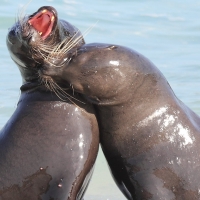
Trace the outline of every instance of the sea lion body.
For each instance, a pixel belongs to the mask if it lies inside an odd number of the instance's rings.
[[[52,92],[46,91],[42,87],[34,90],[30,90],[22,91],[20,99],[15,112],[1,131],[0,136],[0,153],[0,200],[43,200],[58,199],[62,200],[71,199],[82,199],[83,194],[88,184],[92,174],[92,168],[96,157],[98,146],[98,127],[91,106],[86,106],[79,107],[69,102],[63,102],[56,96]]]
[[[51,7],[42,7],[35,13],[27,18],[20,20],[10,29],[7,39],[7,45],[12,58],[19,68],[22,76],[23,84],[21,88],[21,95],[16,110],[9,120],[0,132],[0,200],[78,200],[82,199],[91,177],[98,150],[99,141],[98,132],[98,126],[92,104],[84,104],[84,100],[80,95],[76,94],[74,99],[68,98],[74,94],[69,91],[60,91],[56,94],[53,87],[39,77],[38,71],[38,67],[48,55],[48,53],[53,46],[61,44],[63,40],[72,40],[78,36],[76,28],[64,21],[60,22],[57,18],[56,10]],[[81,41],[75,45],[82,45],[84,40]],[[65,101],[60,100],[62,95]],[[38,30],[43,31],[39,34]]]
[[[199,171],[200,161],[200,118],[176,97],[167,81],[160,71],[146,58],[137,52],[125,47],[115,45],[103,44],[87,44],[80,47],[75,57],[66,65],[59,68],[55,68],[49,64],[44,65],[41,71],[45,76],[49,76],[61,83],[65,82],[73,86],[74,90],[85,95],[86,98],[95,105],[97,113],[100,130],[100,142],[113,176],[117,184],[126,197],[131,200],[177,200],[200,199],[200,175]]]

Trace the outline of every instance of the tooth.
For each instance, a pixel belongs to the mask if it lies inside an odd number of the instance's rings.
[[[53,15],[51,18],[51,21],[54,21],[55,17]]]
[[[44,33],[40,32],[38,33],[41,35]]]
[[[48,11],[45,9],[41,12],[44,13]]]

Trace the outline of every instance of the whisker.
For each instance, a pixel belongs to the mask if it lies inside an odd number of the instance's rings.
[[[53,83],[56,87],[58,89],[64,94],[67,95],[66,97],[73,99],[81,103],[85,104],[85,103],[81,101],[70,95],[61,88],[57,83],[53,82]]]
[[[76,34],[73,35],[73,37],[65,45],[61,50],[59,53],[61,52],[62,53],[64,52],[65,47],[67,47],[70,43],[72,43],[74,39],[77,36],[78,33],[82,34],[80,32],[79,30],[76,32]],[[61,45],[59,45],[60,48],[64,44],[68,38],[66,38],[66,40],[64,41],[64,43],[61,44]],[[82,35],[81,35],[82,36]]]
[[[59,87],[58,89],[55,84],[53,83],[55,82],[50,82],[52,88],[56,89],[57,93],[61,96],[65,98],[68,98],[66,94],[62,92],[64,91],[60,90],[59,91]]]
[[[54,92],[57,97],[61,100],[65,102],[66,102],[66,99],[75,105],[79,107],[73,100],[77,101],[83,104],[85,104],[85,103],[68,94],[68,93],[55,82],[52,79],[40,77],[40,84],[45,86],[48,90]],[[64,89],[67,90],[69,90],[69,88]],[[74,96],[74,92],[73,90],[73,94]],[[39,76],[39,73],[38,74]]]
[[[70,84],[73,92],[73,96],[74,94],[74,88],[72,84]]]
[[[68,98],[68,97],[72,98],[74,97],[72,97],[67,93],[60,87],[54,82],[52,82],[54,88],[58,90],[56,91],[60,92],[58,93],[62,95],[61,96]]]
[[[56,55],[56,57],[60,56],[60,51],[58,50],[60,50],[62,45],[68,40],[68,37],[66,37],[62,42],[54,46],[54,48],[51,48],[51,49],[47,58],[48,59],[52,58],[50,57],[55,57]]]
[[[98,22],[97,20],[97,22],[84,31],[83,35],[82,36],[79,30],[75,33],[71,39],[70,39],[67,37],[61,42],[58,44],[53,47],[55,48],[51,48],[47,47],[47,49],[44,45],[44,48],[40,48],[48,54],[46,57],[46,61],[50,63],[55,67],[61,67],[65,64],[68,62],[70,62],[71,58],[67,58],[65,62],[62,65],[62,66],[57,66],[50,62],[52,61],[49,60],[56,58],[62,57],[66,54],[78,44],[83,38],[84,37],[91,31]],[[80,35],[80,36],[77,37],[78,34],[80,34]]]
[[[81,41],[83,37],[81,36],[74,41],[78,41],[75,43],[73,42],[65,44],[65,48],[59,49],[61,46],[63,46],[59,44],[53,51],[51,51],[47,57],[47,60],[51,60],[49,59],[57,57],[56,58],[62,57],[67,51],[68,51]],[[71,37],[70,42],[72,39]],[[70,61],[69,59],[68,63]],[[66,38],[65,41],[67,40]],[[63,44],[65,43],[64,41]],[[59,45],[60,47],[58,47]]]
[[[61,49],[61,47],[68,39],[68,37],[66,37],[62,42],[55,46],[56,47],[52,50],[51,54],[52,53],[58,52],[59,49]]]
[[[64,54],[68,52],[69,51],[74,47],[82,40],[83,36],[81,36],[75,40],[70,44],[69,45],[66,49],[63,50],[62,54]]]
[[[55,85],[51,82],[49,82],[51,86],[52,90],[60,100],[65,101],[67,101],[61,97],[62,95],[61,96],[58,90],[55,90],[57,89],[53,86]],[[68,98],[68,97],[64,97],[67,98],[70,102],[75,103]]]
[[[32,1],[33,0],[31,0],[29,1],[23,6],[21,7],[23,8],[18,9],[18,15],[17,13],[19,23],[20,23],[21,28],[25,17],[25,12],[27,8]]]
[[[44,84],[45,82],[45,86],[48,90],[52,91],[52,90],[51,86],[47,80],[45,80]]]
[[[64,53],[68,52],[68,51],[78,44],[81,40],[82,39],[86,36],[88,35],[86,34],[90,34],[89,33],[94,27],[98,22],[98,20],[96,23],[91,26],[87,29],[85,29],[87,30],[82,33],[84,34],[79,36],[79,37],[72,41],[72,42],[69,46],[68,45],[66,49],[64,49]]]

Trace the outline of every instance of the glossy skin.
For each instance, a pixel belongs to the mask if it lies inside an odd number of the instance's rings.
[[[84,94],[89,101],[96,105],[100,130],[100,139],[103,151],[105,155],[113,176],[117,184],[126,197],[131,200],[192,200],[200,198],[200,175],[199,171],[200,159],[200,118],[177,98],[165,78],[157,68],[146,58],[140,54],[130,49],[120,46],[104,44],[87,44],[79,48],[77,56],[66,66],[59,68],[54,68],[50,65],[46,64],[41,70],[43,74],[50,76],[59,82],[65,81],[71,84],[76,91]]]
[[[20,28],[18,23],[13,26],[8,34],[7,43],[12,59],[16,62],[22,75],[23,83],[21,90],[21,95],[16,110],[10,119],[3,128],[0,133],[0,200],[80,200],[83,196],[91,177],[95,160],[97,155],[99,142],[99,135],[98,126],[92,105],[88,104],[84,104],[84,99],[79,95],[75,93],[75,98],[83,102],[83,104],[73,99],[63,102],[51,91],[50,91],[43,85],[38,77],[38,66],[42,60],[36,57],[33,58],[30,50],[32,40],[38,41],[40,36],[34,37],[29,38],[29,42],[21,37],[24,33]],[[77,29],[67,23],[63,23],[53,30],[57,33],[52,36],[56,43],[62,34],[63,38],[65,33],[69,32],[73,35]],[[42,43],[48,44],[48,40],[53,38],[48,38]],[[72,91],[67,93],[73,95]],[[30,27],[30,31],[35,31]],[[54,9],[49,6],[48,9]]]

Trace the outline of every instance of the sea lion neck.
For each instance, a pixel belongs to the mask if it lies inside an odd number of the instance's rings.
[[[34,81],[36,82],[27,82],[23,84],[20,88],[21,91],[24,92],[30,91],[33,90],[40,88],[44,90],[47,90],[44,85],[42,85],[38,82]]]

